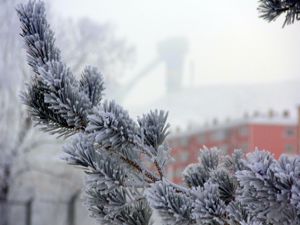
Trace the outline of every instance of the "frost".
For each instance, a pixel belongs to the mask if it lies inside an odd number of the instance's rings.
[[[61,59],[59,50],[55,45],[54,33],[46,21],[44,3],[30,0],[27,4],[19,6],[17,10],[20,19],[23,37],[27,48],[28,62],[34,71],[34,75],[24,95],[24,102],[28,105],[32,118],[46,130],[51,133],[58,133],[63,136],[73,136],[71,143],[65,145],[66,161],[70,164],[79,166],[86,172],[85,193],[86,204],[93,217],[97,218],[101,224],[124,225],[150,225],[157,214],[165,225],[192,225],[201,224],[210,225],[245,224],[259,225],[299,224],[300,218],[299,196],[300,190],[300,157],[291,158],[283,156],[277,161],[269,152],[257,150],[246,157],[238,150],[231,156],[226,156],[217,148],[205,148],[200,151],[199,162],[188,167],[183,174],[187,187],[172,183],[165,178],[164,170],[169,160],[169,148],[165,141],[168,134],[167,113],[156,110],[144,115],[136,121],[131,118],[126,110],[113,101],[103,100],[104,83],[101,73],[93,67],[86,67],[80,81],[76,80],[71,71]]]

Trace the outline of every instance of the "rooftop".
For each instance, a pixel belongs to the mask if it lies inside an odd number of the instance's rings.
[[[223,129],[227,129],[232,127],[241,126],[249,124],[271,125],[275,125],[296,126],[297,124],[297,118],[293,117],[285,116],[287,117],[280,115],[276,114],[272,116],[268,115],[262,115],[244,118],[232,120],[233,121],[227,121],[220,123],[205,124],[201,126],[195,126],[188,128],[184,130],[179,130],[171,132],[170,138],[178,137],[178,136],[182,137],[204,132],[207,131],[219,130]]]
[[[228,117],[232,121],[243,122],[245,119],[235,120],[238,118],[243,118],[245,113],[248,113],[251,121],[259,123],[288,123],[292,124],[296,122],[297,113],[296,109],[300,102],[300,94],[299,90],[300,84],[300,79],[276,81],[266,83],[238,84],[217,85],[207,85],[179,90],[175,93],[167,95],[150,104],[142,105],[132,113],[139,115],[146,111],[157,108],[166,110],[170,112],[169,121],[173,128],[179,127],[191,127],[187,124],[192,124],[192,127],[201,127],[206,123],[211,124],[216,117],[218,121],[226,121]],[[269,113],[270,109],[281,113],[285,111],[290,111],[290,119],[283,119],[275,115],[272,119],[257,115],[257,119],[251,116],[257,112]]]

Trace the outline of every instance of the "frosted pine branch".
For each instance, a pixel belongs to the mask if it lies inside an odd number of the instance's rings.
[[[283,25],[283,26],[291,24],[300,19],[300,1],[298,0],[260,0],[258,10],[260,14],[260,17],[268,21],[269,22],[274,21],[283,14],[285,15],[285,19]]]
[[[152,154],[152,146],[148,146],[144,142],[142,131],[146,129],[143,124],[139,124],[129,117],[128,112],[114,102],[102,101],[104,87],[102,75],[94,67],[86,67],[80,81],[76,80],[69,68],[62,62],[59,51],[55,46],[54,34],[46,20],[44,4],[38,1],[31,1],[27,4],[18,6],[17,10],[22,30],[21,34],[25,41],[28,57],[28,62],[34,73],[23,98],[35,122],[41,125],[45,131],[65,136],[75,135],[71,144],[66,145],[64,149],[67,155],[66,159],[68,163],[81,166],[87,172],[87,180],[85,185],[88,209],[105,224],[123,224],[124,222],[132,224],[150,224],[151,210],[143,194],[146,187],[162,178],[161,172],[166,164],[162,163],[158,172],[151,171],[147,166],[145,160],[152,162],[154,167],[158,167],[157,154]],[[169,150],[160,147],[164,142],[167,132],[167,127],[161,129],[159,120],[151,124],[158,129],[155,133],[163,132],[163,136],[156,145],[157,152]],[[165,114],[159,114],[163,116],[163,121],[167,118]]]
[[[158,215],[165,225],[194,225],[198,224],[213,225],[232,224],[236,225],[255,224],[273,225],[286,224],[300,225],[300,156],[292,157],[282,156],[277,161],[271,153],[257,150],[246,157],[240,151],[236,151],[230,156],[226,156],[217,148],[200,150],[199,162],[188,167],[183,173],[186,186],[174,184],[165,178],[164,171],[169,160],[169,149],[166,140],[168,134],[167,113],[156,110],[144,115],[136,121],[131,118],[125,109],[113,101],[103,101],[104,84],[102,74],[92,67],[86,67],[80,81],[76,80],[69,68],[62,62],[59,51],[55,46],[54,34],[46,20],[44,4],[38,1],[31,1],[24,5],[20,5],[17,10],[28,55],[28,62],[34,73],[26,91],[24,100],[35,122],[42,125],[43,129],[51,133],[57,133],[64,136],[73,136],[71,143],[65,146],[66,160],[69,164],[80,166],[86,173],[87,178],[85,183],[86,203],[89,210],[102,224],[123,225],[150,225],[153,221],[153,215]]]

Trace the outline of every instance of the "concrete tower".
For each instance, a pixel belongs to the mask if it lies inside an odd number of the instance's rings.
[[[175,38],[171,38],[163,41],[158,44],[158,51],[160,59],[161,60],[165,63],[166,67],[166,83],[167,93],[171,93],[176,92],[180,90],[182,86],[183,70],[184,70],[185,60],[188,49],[188,43],[186,39],[177,37]]]

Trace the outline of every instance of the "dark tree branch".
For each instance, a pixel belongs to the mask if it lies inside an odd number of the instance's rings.
[[[260,14],[260,17],[268,21],[269,22],[274,21],[279,17],[284,14],[285,14],[285,19],[283,25],[283,26],[291,24],[295,22],[295,20],[299,20],[300,10],[300,0],[260,0],[259,3],[258,10]]]

